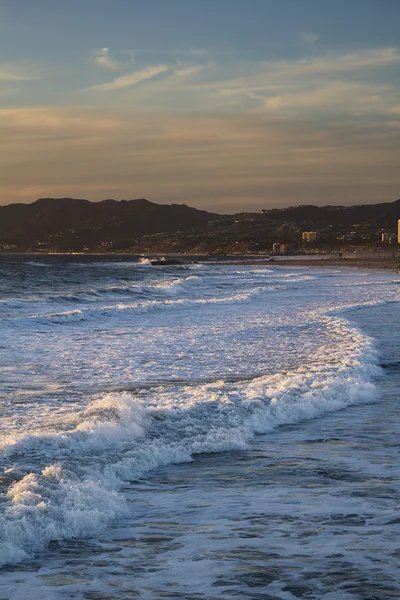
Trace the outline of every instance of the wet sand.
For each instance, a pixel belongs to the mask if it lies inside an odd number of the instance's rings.
[[[372,258],[368,257],[336,258],[317,259],[304,257],[305,258],[278,258],[271,260],[266,260],[264,264],[280,266],[294,266],[303,267],[307,266],[318,267],[348,267],[362,269],[377,269],[390,270],[399,272],[400,268],[400,258]]]

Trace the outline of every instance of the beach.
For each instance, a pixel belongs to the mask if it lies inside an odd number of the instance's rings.
[[[273,260],[276,265],[283,264],[287,266],[300,266],[329,267],[351,267],[361,269],[371,269],[392,270],[399,271],[399,266],[400,258],[396,257],[391,257],[383,258],[371,256],[361,257],[355,257],[347,256],[343,258],[320,258],[314,257],[310,258],[304,257],[300,257],[293,259],[290,257],[285,257],[283,260],[278,258]]]

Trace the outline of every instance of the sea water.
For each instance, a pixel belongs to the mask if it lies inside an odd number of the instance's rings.
[[[399,330],[400,277],[393,272],[333,268],[219,264],[154,267],[146,260],[125,257],[53,256],[0,257],[0,361],[1,367],[0,506],[0,599],[84,598],[94,600],[137,598],[150,599],[262,598],[343,600],[400,598],[399,430],[400,337]]]

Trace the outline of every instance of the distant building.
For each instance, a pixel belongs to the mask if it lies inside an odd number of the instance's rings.
[[[354,240],[354,234],[350,233],[351,234],[344,234],[336,237],[337,240],[339,241],[346,242],[350,242]]]
[[[313,242],[318,241],[319,237],[319,233],[315,231],[309,231],[307,232],[302,232],[302,241],[311,242]]]
[[[400,243],[400,218],[398,221],[398,243]]]
[[[274,243],[272,247],[272,250],[273,254],[278,254],[280,251],[280,243]]]
[[[390,234],[387,232],[381,234],[381,242],[384,243],[389,243],[389,242],[391,238]]]

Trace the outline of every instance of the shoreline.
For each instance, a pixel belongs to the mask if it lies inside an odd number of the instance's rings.
[[[313,255],[282,256],[272,257],[265,257],[254,255],[229,255],[226,257],[209,257],[205,255],[175,254],[164,253],[163,256],[175,257],[182,260],[182,264],[189,264],[197,261],[212,265],[225,264],[255,265],[264,266],[317,267],[321,268],[326,267],[344,267],[348,268],[388,270],[398,272],[400,272],[400,254],[394,257],[370,256],[345,256],[341,258],[331,256],[324,258],[317,257]],[[0,256],[22,256],[40,258],[57,257],[83,257],[130,258],[134,256],[140,256],[126,253],[117,254],[105,253],[33,253],[3,252]],[[146,258],[152,256],[162,256],[160,253],[146,253]]]
[[[362,258],[359,257],[355,258],[344,258],[340,259],[336,258],[318,259],[309,259],[305,258],[297,259],[275,259],[271,261],[263,261],[262,264],[274,266],[278,266],[321,267],[340,267],[364,269],[372,269],[387,270],[399,272],[400,266],[400,260],[396,259]]]

